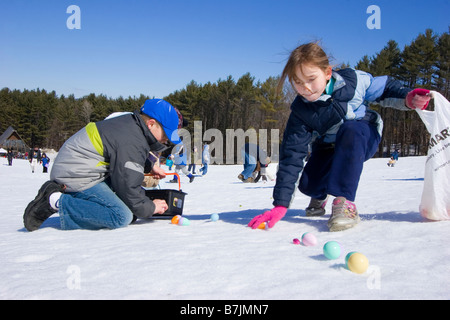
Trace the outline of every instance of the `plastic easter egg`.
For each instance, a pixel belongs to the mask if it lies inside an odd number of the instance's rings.
[[[268,224],[265,222],[261,223],[258,227],[258,229],[267,230],[268,230]]]
[[[297,245],[301,245],[299,244],[301,243],[299,239],[295,238],[294,240],[293,238],[293,244]]]
[[[302,242],[304,246],[313,246],[317,245],[317,238],[313,235],[315,234],[309,233],[304,233],[302,236]]]
[[[353,272],[358,274],[362,274],[366,272],[369,266],[369,262],[366,256],[358,252],[354,252],[349,258],[347,264],[349,270]]]
[[[175,215],[177,216],[173,216],[172,220],[171,218],[171,223],[174,224],[178,224],[179,221],[181,217],[180,215]]]
[[[213,220],[214,222],[219,220],[219,215],[215,213],[213,214],[212,214],[210,218],[212,222]]]
[[[345,260],[345,264],[348,269],[348,260],[353,253],[356,253],[356,251],[351,251],[353,252],[350,252],[346,255]]]
[[[330,241],[326,243],[325,244],[323,248],[323,252],[326,258],[333,260],[339,258],[341,254],[341,248],[338,242],[334,241]]]
[[[188,219],[184,217],[180,217],[179,222],[178,220],[178,225],[181,226],[189,226],[190,224],[190,223],[189,219]]]

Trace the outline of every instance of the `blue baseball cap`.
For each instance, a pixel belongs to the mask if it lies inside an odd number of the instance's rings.
[[[167,101],[160,99],[152,99],[150,100],[146,100],[140,111],[151,118],[157,120],[162,126],[165,133],[168,138],[172,143],[177,144],[181,143],[180,137],[177,132],[179,123],[179,119],[177,110],[169,103]]]

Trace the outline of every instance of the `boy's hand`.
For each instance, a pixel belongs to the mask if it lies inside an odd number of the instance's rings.
[[[157,199],[153,200],[153,202],[155,205],[155,209],[154,214],[162,214],[166,211],[168,210],[168,206],[165,200],[160,199]]]
[[[407,94],[406,101],[406,106],[412,109],[419,109],[423,110],[427,108],[428,105],[431,98],[430,90],[418,88],[411,91]]]
[[[163,169],[156,164],[154,164],[154,165],[151,172],[155,178],[160,179],[162,179],[166,177],[166,175]]]

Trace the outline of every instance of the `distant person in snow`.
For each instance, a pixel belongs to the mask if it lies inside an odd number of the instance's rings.
[[[9,149],[7,153],[7,158],[9,167],[10,166],[12,166],[13,158],[14,160],[14,155],[12,149]]]
[[[199,171],[203,174],[201,175],[206,175],[206,174],[208,171],[208,167],[210,163],[210,157],[209,146],[206,142],[203,146],[202,157],[202,168],[199,169]]]
[[[257,178],[262,167],[266,168],[268,165],[268,158],[264,150],[260,149],[258,145],[250,143],[246,143],[242,148],[241,153],[244,159],[243,167],[243,171],[238,175],[238,179],[246,183],[250,183],[257,182],[256,178]]]
[[[42,156],[41,161],[43,168],[43,173],[48,173],[48,168],[50,164],[50,158],[45,154],[47,153],[43,153]]]
[[[33,174],[38,164],[40,164],[41,160],[41,152],[39,148],[37,147],[35,147],[31,149],[29,153],[29,161],[32,172]]]

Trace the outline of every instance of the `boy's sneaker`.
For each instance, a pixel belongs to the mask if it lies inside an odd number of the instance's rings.
[[[53,181],[48,181],[43,184],[34,200],[29,203],[25,210],[23,217],[24,224],[25,228],[29,231],[34,231],[38,229],[44,221],[57,211],[50,206],[49,198],[52,193],[59,192],[63,192],[65,186],[62,186]]]
[[[328,226],[330,231],[340,231],[348,229],[353,227],[360,222],[360,218],[358,212],[354,203],[345,199],[344,197],[338,197],[334,199],[332,209],[332,214],[328,222]]]
[[[321,216],[325,214],[325,207],[327,203],[328,199],[328,197],[324,200],[322,200],[311,198],[309,205],[305,210],[306,214],[306,216],[310,217],[317,216]]]

